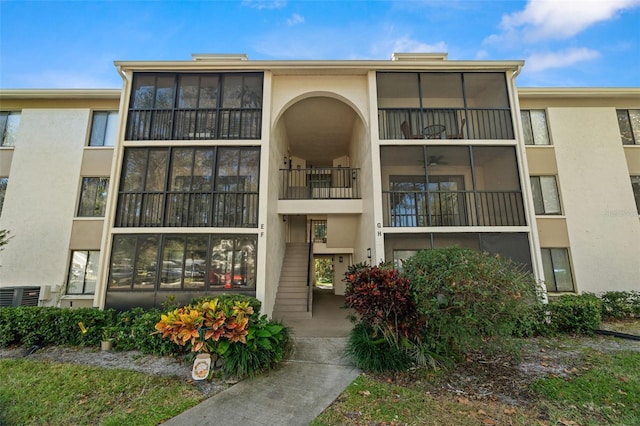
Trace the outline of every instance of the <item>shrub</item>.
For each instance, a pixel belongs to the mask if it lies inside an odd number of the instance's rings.
[[[430,351],[446,358],[458,359],[467,351],[490,348],[489,342],[496,344],[499,349],[504,348],[505,338],[536,328],[530,324],[537,322],[539,317],[535,312],[541,303],[534,277],[506,258],[463,248],[453,247],[421,251],[403,263],[405,275],[409,280],[416,301],[418,312],[425,317],[424,337]],[[527,318],[528,327],[523,327],[522,318]]]
[[[110,310],[100,310],[92,308],[69,309],[53,307],[12,307],[0,309],[0,346],[6,346],[14,344],[19,344],[27,346],[61,345],[86,346],[99,344],[103,328],[114,324],[114,312]],[[78,325],[82,323],[84,330]]]
[[[624,291],[612,291],[604,293],[600,296],[602,303],[602,309],[601,314],[603,319],[623,319],[640,317],[640,292],[636,291],[622,292]]]
[[[287,328],[280,324],[267,320],[266,316],[259,317],[252,307],[257,304],[246,297],[231,296],[223,299],[215,298],[198,298],[195,303],[174,310],[162,315],[155,328],[165,338],[179,346],[187,348],[192,352],[203,352],[222,357],[224,371],[228,374],[238,376],[251,376],[258,372],[269,368],[282,360],[289,343],[289,333]]]
[[[249,322],[246,343],[230,343],[226,346],[226,350],[221,354],[223,359],[223,371],[228,375],[238,377],[253,376],[258,373],[273,368],[283,360],[289,347],[290,339],[289,329],[279,323],[267,319],[266,315]]]
[[[358,368],[368,371],[377,372],[405,370],[412,365],[412,360],[408,352],[401,349],[394,341],[390,342],[384,336],[376,335],[375,331],[370,328],[363,322],[357,322],[350,334],[344,353],[351,357]]]
[[[595,331],[599,328],[601,321],[601,300],[591,294],[583,294],[581,295],[564,295],[551,299],[548,308],[550,315],[550,324],[551,330],[561,333],[582,334],[593,335]]]
[[[133,309],[119,313],[117,317],[116,340],[115,349],[121,351],[134,350],[138,350],[146,354],[152,354],[160,356],[175,355],[186,353],[186,349],[176,345],[170,341],[162,338],[156,331],[155,326],[162,313],[158,309],[145,310],[142,308],[133,308]]]
[[[354,265],[348,268],[346,275],[345,305],[355,310],[361,322],[375,334],[379,333],[388,338],[405,338],[414,340],[419,336],[423,321],[416,310],[416,305],[412,295],[408,280],[400,276],[399,272],[389,265],[381,264],[380,266]]]
[[[370,266],[365,264],[349,266],[345,279],[347,286],[345,294],[345,305],[357,313],[356,324],[350,335],[346,351],[360,368],[371,371],[402,370],[412,364],[425,365],[435,365],[428,348],[423,347],[422,333],[424,319],[418,312],[408,281],[389,265]]]

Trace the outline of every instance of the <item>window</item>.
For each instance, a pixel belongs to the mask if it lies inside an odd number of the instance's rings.
[[[218,139],[259,139],[261,134],[263,73],[209,73],[191,74],[161,73],[135,73],[127,123],[126,140],[195,140]]]
[[[93,116],[91,133],[90,137],[89,146],[107,146],[109,147],[114,146],[116,138],[118,123],[118,112],[104,111],[94,112]]]
[[[15,146],[15,142],[16,136],[20,121],[21,116],[21,112],[0,112],[0,146],[9,147]]]
[[[574,292],[574,287],[567,248],[542,248],[541,251],[544,271],[545,283],[548,292]]]
[[[260,149],[252,147],[237,148],[233,147],[173,147],[169,148],[129,148],[125,150],[116,221],[118,227],[164,226],[172,227],[257,227],[258,189]]]
[[[169,234],[171,235],[121,235],[114,236],[109,282],[109,290],[182,290],[186,291],[221,290],[242,290],[255,289],[257,237],[252,235]]]
[[[83,177],[77,217],[104,217],[109,182],[109,178],[103,177]]]
[[[97,280],[98,265],[99,259],[99,251],[72,251],[67,285],[67,294],[94,294]]]
[[[394,268],[401,272],[403,271],[403,262],[413,256],[417,254],[420,250],[415,249],[411,250],[393,250],[393,262]]]
[[[7,188],[8,182],[8,177],[0,177],[0,214],[1,214]]]
[[[640,109],[636,109],[634,110],[617,110],[618,122],[623,145],[629,145],[640,144]]]
[[[546,115],[545,110],[522,110],[521,115],[523,126],[525,145],[550,145]]]
[[[535,214],[538,215],[557,215],[561,214],[560,201],[555,176],[531,176],[530,178],[534,202]]]
[[[631,182],[634,196],[637,209],[639,216],[640,214],[640,176],[631,176]],[[1,199],[1,194],[0,197],[0,211],[1,209],[1,204],[2,206]],[[1,193],[1,188],[0,191]]]

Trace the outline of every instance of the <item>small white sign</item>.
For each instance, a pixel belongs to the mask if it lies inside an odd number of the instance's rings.
[[[199,354],[194,361],[192,371],[192,378],[195,380],[203,380],[207,378],[209,374],[211,363],[211,358],[210,354]]]

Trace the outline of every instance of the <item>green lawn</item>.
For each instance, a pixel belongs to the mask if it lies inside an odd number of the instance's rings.
[[[2,359],[0,363],[0,425],[155,425],[178,414],[200,402],[204,398],[197,388],[173,377],[163,377],[122,370],[107,369],[89,366],[17,359]]]

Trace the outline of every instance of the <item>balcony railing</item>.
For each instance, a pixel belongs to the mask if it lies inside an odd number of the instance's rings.
[[[258,214],[258,193],[224,192],[217,193],[179,192],[165,193],[140,192],[136,193],[120,193],[119,196],[115,227],[256,227]]]
[[[280,188],[279,199],[287,200],[304,199],[361,199],[359,185],[360,169],[339,167],[337,168],[280,169],[280,180],[281,184]]]
[[[379,137],[384,140],[389,139],[467,139],[471,140],[482,139],[499,140],[514,139],[514,134],[510,110],[497,108],[492,109],[460,108],[431,108],[427,109],[411,108],[380,108],[378,112],[379,130]]]
[[[138,109],[129,111],[126,135],[126,140],[194,140],[217,139],[260,139],[262,110],[258,109],[230,109],[180,109],[172,110]]]
[[[522,195],[521,191],[383,191],[384,217],[384,226],[391,227],[465,226],[526,226]]]

